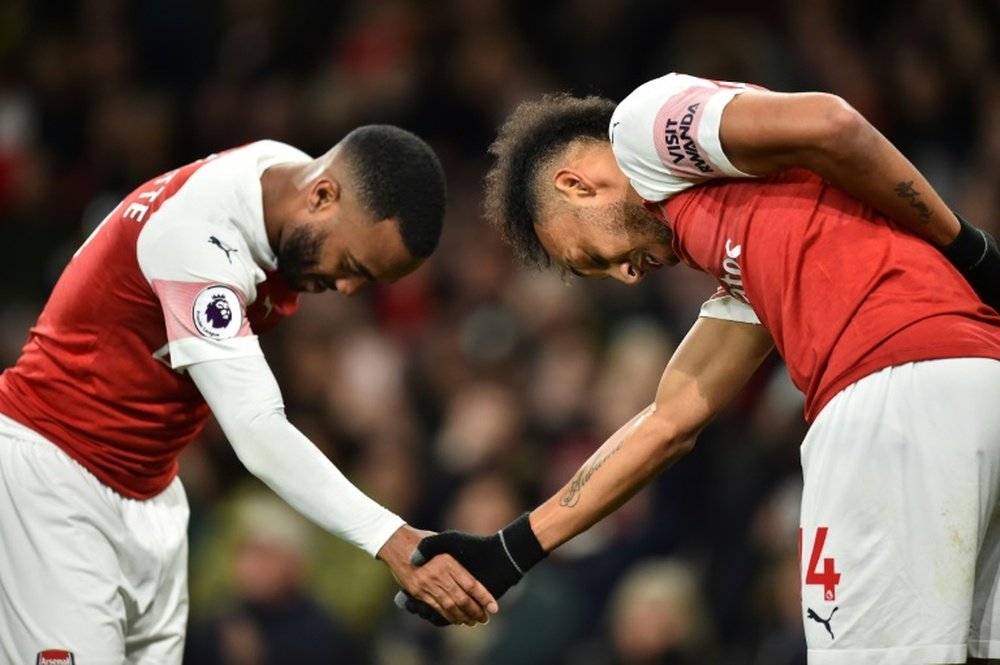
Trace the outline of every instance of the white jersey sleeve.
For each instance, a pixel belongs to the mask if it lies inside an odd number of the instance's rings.
[[[733,166],[722,149],[719,132],[723,109],[735,96],[752,88],[744,84],[722,82],[676,73],[672,73],[640,85],[618,105],[611,118],[609,134],[617,163],[640,195],[648,201],[660,201],[713,177],[752,177]]]
[[[164,204],[161,214],[149,221],[139,237],[136,250],[140,268],[159,300],[166,325],[167,347],[160,354],[174,369],[209,360],[262,355],[258,339],[251,329],[247,316],[247,307],[256,298],[256,285],[265,278],[263,271],[254,263],[245,241],[235,227],[223,223],[187,222],[177,218],[169,209],[178,196]]]
[[[375,556],[389,538],[404,524],[404,520],[363,493],[303,434],[286,419],[280,390],[264,357],[195,363],[187,370],[209,405],[239,458],[249,471],[261,480],[299,512],[327,530]]]
[[[750,305],[732,296],[720,288],[714,295],[701,306],[699,317],[710,318],[760,325],[760,320]]]

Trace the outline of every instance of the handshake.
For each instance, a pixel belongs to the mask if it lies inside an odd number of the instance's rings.
[[[547,555],[534,533],[529,522],[529,513],[525,513],[492,536],[478,536],[456,531],[445,531],[422,539],[411,557],[411,563],[420,566],[440,554],[450,554],[497,599],[520,580],[527,571]],[[396,594],[395,601],[397,606],[421,617],[437,626],[445,626],[452,623],[426,603],[401,590]]]

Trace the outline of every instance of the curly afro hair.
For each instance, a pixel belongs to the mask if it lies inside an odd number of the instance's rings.
[[[521,103],[499,129],[497,137],[489,151],[497,160],[485,178],[485,215],[490,224],[496,227],[520,261],[539,268],[548,267],[551,262],[535,231],[539,208],[537,177],[542,165],[559,154],[572,143],[580,139],[607,141],[609,123],[616,104],[610,100],[599,96],[576,97],[566,93],[546,95],[537,100]]]

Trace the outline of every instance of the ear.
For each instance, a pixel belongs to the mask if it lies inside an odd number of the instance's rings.
[[[342,191],[339,182],[327,177],[322,177],[313,182],[309,190],[307,202],[308,209],[310,213],[322,212],[339,201]]]
[[[563,167],[558,169],[553,178],[553,183],[558,192],[571,201],[595,196],[597,192],[597,185],[586,172],[580,169],[571,167]]]

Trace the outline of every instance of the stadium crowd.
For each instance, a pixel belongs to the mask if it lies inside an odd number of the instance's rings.
[[[213,0],[12,0],[0,8],[0,263],[0,363],[12,364],[55,279],[79,243],[126,192],[175,165],[258,138],[276,138],[318,155],[358,124],[385,122],[407,127],[432,143],[449,178],[449,208],[440,247],[418,272],[392,286],[372,288],[356,298],[304,296],[300,313],[261,341],[283,389],[288,415],[366,492],[420,528],[491,532],[560,487],[604,438],[649,402],[666,360],[713,288],[706,277],[682,268],[662,273],[631,290],[617,283],[581,284],[562,274],[521,269],[481,217],[481,185],[495,128],[519,100],[557,89],[620,98],[641,82],[670,71],[756,83],[777,90],[824,90],[844,96],[910,157],[956,210],[996,234],[1000,224],[1000,4],[983,0],[688,2],[561,0],[546,2],[487,0]],[[436,629],[393,607],[394,582],[385,567],[300,519],[244,471],[217,427],[209,427],[183,455],[181,472],[191,503],[191,625],[186,662],[243,665],[286,662],[461,665],[643,665],[648,664],[789,665],[806,663],[798,596],[798,445],[806,429],[800,398],[775,357],[702,437],[694,452],[614,515],[557,552],[500,601],[501,611],[486,627]]]

